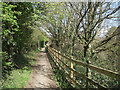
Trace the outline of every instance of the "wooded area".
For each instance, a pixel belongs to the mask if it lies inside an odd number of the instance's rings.
[[[45,46],[45,45],[49,40],[49,46],[63,53],[67,56],[79,61],[87,65],[91,64],[111,71],[120,74],[120,61],[119,57],[120,53],[120,34],[119,15],[120,9],[119,2],[53,2],[55,3],[49,2],[2,2],[2,33],[1,31],[2,39],[2,70],[3,80],[5,81],[9,76],[14,69],[21,69],[27,66],[30,61],[29,59],[23,59],[25,55],[37,50]],[[89,67],[82,67],[74,62],[73,66],[76,71],[88,77],[88,72],[92,73],[91,74],[91,79],[108,88],[116,88],[120,87],[120,81],[117,79],[113,79],[105,75],[99,73],[93,70],[87,68]],[[87,82],[83,78],[79,78],[76,74],[74,76],[84,89],[87,85],[83,82]],[[72,64],[69,62],[65,62],[69,65]],[[92,88],[95,87],[91,85]],[[73,87],[77,87],[76,85]]]
[[[105,2],[100,3],[100,2],[90,2],[86,3],[62,3],[59,9],[58,8],[59,5],[56,5],[54,2],[52,6],[56,9],[51,12],[51,15],[53,15],[53,12],[58,11],[60,10],[61,13],[60,14],[56,12],[58,15],[53,16],[54,19],[55,20],[50,23],[51,24],[49,28],[49,29],[52,34],[53,40],[51,44],[52,47],[55,48],[61,52],[67,54],[70,58],[72,55],[74,59],[79,60],[87,64],[91,63],[91,64],[110,70],[117,72],[120,72],[119,69],[120,71],[119,65],[120,67],[119,58],[119,47],[120,43],[119,41],[120,27],[118,24],[117,27],[112,27],[107,31],[109,32],[105,33],[103,37],[100,37],[101,31],[107,29],[105,25],[106,25],[105,21],[113,19],[119,21],[117,18],[119,17],[118,14],[119,9],[120,11],[120,7],[119,4],[116,8],[112,8],[113,3],[109,2],[105,3]],[[117,81],[107,77],[103,75],[98,73],[91,70],[92,76],[91,78],[96,81],[100,83],[101,85],[105,85],[107,87],[118,87],[117,83],[119,83]],[[79,72],[80,72],[85,75],[88,76],[88,68],[84,68],[79,66],[80,65],[76,65],[74,68]],[[55,27],[57,25],[59,26],[55,28],[54,25],[55,23]],[[82,79],[83,83],[84,82],[86,81]],[[58,21],[56,23],[56,17]],[[61,10],[61,7],[65,7],[63,8]],[[86,84],[82,84],[83,86]],[[78,78],[77,76],[74,77]],[[69,65],[71,64],[69,63],[68,63]],[[113,83],[114,81],[114,85]]]
[[[96,71],[97,73],[105,75],[113,79],[115,79],[119,81],[120,80],[120,76],[119,73],[108,70],[107,70],[103,68],[98,67],[91,64],[87,64],[79,61],[80,60],[74,60],[72,56],[70,57],[66,57],[64,53],[64,55],[62,54],[58,51],[53,48],[48,47],[48,50],[49,54],[54,62],[58,67],[61,71],[61,69],[64,71],[67,78],[66,78],[71,85],[76,88],[76,87],[81,88],[83,88],[85,84],[86,84],[86,88],[96,88],[96,87],[100,89],[100,88],[102,89],[106,89],[107,87],[103,85],[101,85],[97,82],[95,80],[91,79],[93,72],[90,71]],[[86,76],[82,73],[81,73],[78,71],[76,70],[78,69],[74,69],[77,65],[81,65],[79,66],[84,67],[88,69],[87,73],[86,71]],[[81,85],[79,82],[79,81],[82,82],[82,79],[87,81],[83,83],[84,85]],[[80,78],[81,79],[76,78],[76,76]],[[64,61],[62,60],[63,58],[64,60]]]

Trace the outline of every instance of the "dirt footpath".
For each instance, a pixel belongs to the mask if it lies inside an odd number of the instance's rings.
[[[52,70],[52,68],[45,52],[45,48],[42,48],[40,54],[39,53],[39,58],[35,65],[33,66],[31,67],[33,67],[33,71],[31,75],[31,77],[27,84],[25,88],[58,88],[58,87],[55,80],[54,79],[54,74]]]

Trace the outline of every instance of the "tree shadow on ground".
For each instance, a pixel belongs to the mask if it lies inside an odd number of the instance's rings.
[[[26,66],[31,66],[30,62],[34,60],[35,62],[36,60],[36,59],[28,57],[22,54],[19,55],[15,56],[14,55],[14,60],[13,60],[16,68],[20,68],[20,69]]]

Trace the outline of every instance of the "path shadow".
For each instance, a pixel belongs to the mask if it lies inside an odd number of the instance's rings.
[[[34,68],[32,69],[38,69],[43,67],[45,65],[35,65],[30,67]]]
[[[46,85],[42,83],[39,82],[40,86],[41,84],[42,86],[52,90],[52,89],[55,90],[55,86],[53,85],[50,84],[52,83],[48,83],[48,85]]]
[[[47,53],[44,51],[40,51],[40,53]]]

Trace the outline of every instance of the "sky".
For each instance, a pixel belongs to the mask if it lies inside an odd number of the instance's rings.
[[[99,34],[99,37],[103,37],[108,31],[111,27],[115,26],[116,28],[119,24],[120,26],[120,21],[116,21],[112,19],[110,20],[106,19],[108,20],[103,20],[105,21],[101,24],[105,27],[102,29],[101,30]],[[115,3],[111,5],[111,8],[115,8],[119,6],[120,4],[120,2],[119,1],[115,2]],[[120,11],[120,9],[117,15],[119,16]],[[41,29],[44,31],[45,31],[42,27]],[[51,35],[49,33],[46,34]],[[116,0],[114,0],[114,1],[115,1]],[[120,17],[119,17],[119,18],[120,18]]]
[[[118,22],[118,19],[120,19],[120,10],[117,12],[117,17],[119,18],[114,19],[109,19],[108,21],[108,19],[103,22],[102,24],[104,27],[99,34],[101,34],[98,36],[103,37],[104,35],[105,34],[106,34],[110,28],[115,26],[116,27],[120,25],[120,20]],[[118,7],[120,4],[120,2],[116,1],[118,2],[116,2],[110,6],[113,8],[115,8]],[[115,15],[116,14],[112,15],[115,16]]]

